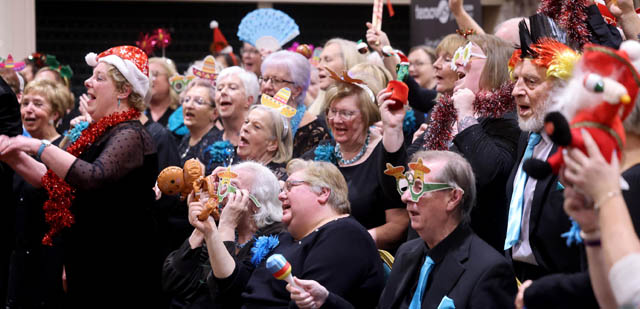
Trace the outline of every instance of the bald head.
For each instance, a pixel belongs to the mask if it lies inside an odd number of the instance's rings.
[[[524,17],[515,17],[506,20],[499,24],[494,28],[494,35],[508,42],[514,46],[520,46],[520,41],[518,24],[521,20],[525,19],[527,26],[529,26],[529,22],[528,18]]]

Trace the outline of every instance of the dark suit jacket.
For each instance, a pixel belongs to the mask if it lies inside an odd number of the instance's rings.
[[[415,291],[421,267],[427,253],[436,263],[429,276],[423,297],[422,308],[437,308],[445,295],[454,301],[455,308],[512,308],[517,290],[515,276],[509,264],[501,255],[471,231],[467,224],[461,224],[452,233],[430,250],[421,238],[412,240],[402,245],[396,254],[395,262],[379,303],[379,308],[407,308]]]
[[[537,181],[532,204],[529,227],[529,236],[530,244],[538,265],[537,270],[545,277],[539,278],[518,278],[523,281],[527,279],[538,279],[525,291],[525,305],[529,308],[563,308],[577,306],[583,308],[589,308],[597,305],[587,274],[578,272],[586,268],[586,261],[583,247],[577,245],[567,246],[566,240],[559,235],[568,231],[571,225],[569,218],[563,210],[563,190],[558,187],[558,177],[553,174],[543,179]],[[518,143],[518,160],[511,173],[507,186],[508,204],[511,200],[514,179],[523,156],[527,145],[529,132],[523,132]],[[512,250],[507,250],[506,255],[511,260]],[[551,153],[556,151],[555,145]]]

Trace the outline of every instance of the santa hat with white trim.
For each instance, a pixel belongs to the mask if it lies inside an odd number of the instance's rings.
[[[149,73],[147,56],[140,48],[133,46],[117,46],[104,51],[98,55],[94,53],[90,53],[85,56],[85,60],[87,64],[93,67],[97,66],[100,61],[115,66],[133,87],[133,92],[145,97],[148,93],[150,85],[148,71]]]

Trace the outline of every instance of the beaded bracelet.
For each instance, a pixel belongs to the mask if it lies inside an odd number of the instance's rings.
[[[594,208],[597,210],[599,210],[601,206],[602,205],[607,202],[612,198],[616,196],[617,195],[621,194],[621,191],[619,190],[615,190],[617,191],[611,191],[607,192],[605,197],[601,198],[600,201],[599,201],[594,204]]]

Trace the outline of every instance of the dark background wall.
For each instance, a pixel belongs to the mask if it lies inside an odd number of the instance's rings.
[[[79,95],[84,91],[83,81],[91,75],[91,71],[84,61],[84,56],[89,52],[100,52],[117,45],[134,45],[141,32],[148,33],[159,27],[169,29],[173,42],[166,50],[166,56],[176,61],[179,73],[185,71],[190,63],[207,55],[212,38],[212,32],[209,28],[209,22],[214,19],[218,21],[221,30],[237,54],[241,45],[236,35],[238,26],[242,18],[257,7],[255,3],[156,2],[73,1],[36,0],[36,47],[38,52],[56,55],[61,63],[70,65],[74,72],[72,82],[74,94]],[[284,11],[294,19],[300,28],[301,34],[292,41],[320,45],[332,37],[341,37],[355,41],[365,38],[365,22],[371,19],[371,5],[281,4],[274,4],[274,8]],[[383,30],[387,32],[395,47],[405,50],[409,49],[409,6],[394,5],[396,16],[389,18],[385,10]],[[161,51],[156,50],[155,55],[161,57]]]

